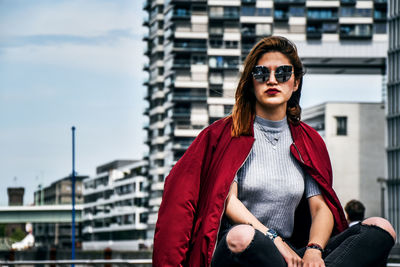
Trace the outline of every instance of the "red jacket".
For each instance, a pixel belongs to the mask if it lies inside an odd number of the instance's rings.
[[[251,150],[254,140],[254,136],[231,137],[232,118],[226,118],[218,121],[203,130],[193,142],[182,157],[172,169],[165,182],[162,202],[159,210],[154,239],[153,266],[209,266],[216,246],[217,236],[227,196],[235,175],[246,159]],[[301,165],[319,184],[322,194],[334,217],[334,234],[342,231],[348,227],[340,202],[332,188],[332,172],[329,156],[325,145],[322,139],[316,131],[304,123],[296,126],[290,124],[290,128],[294,142],[290,148],[291,152]],[[296,211],[292,243],[298,246],[303,246],[307,244],[311,220],[307,201],[303,198]]]

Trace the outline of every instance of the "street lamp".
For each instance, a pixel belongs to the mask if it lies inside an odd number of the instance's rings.
[[[71,259],[74,260],[75,258],[75,178],[76,180],[75,173],[75,128],[73,125],[71,129],[72,131],[72,173],[71,177],[72,187],[72,242],[71,255]],[[74,264],[70,265],[74,267]]]

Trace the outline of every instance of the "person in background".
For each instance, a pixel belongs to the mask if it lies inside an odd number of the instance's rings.
[[[357,224],[363,220],[364,218],[365,212],[365,208],[363,204],[359,201],[354,199],[352,200],[350,200],[345,206],[346,217],[350,227]]]

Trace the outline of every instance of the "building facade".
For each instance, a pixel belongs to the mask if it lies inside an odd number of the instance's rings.
[[[387,182],[388,198],[389,212],[388,217],[398,234],[400,230],[400,204],[399,200],[400,190],[400,3],[396,0],[389,0],[388,24],[389,34],[388,68],[388,90],[387,94],[388,98],[387,105],[387,114],[388,136],[387,151],[388,163]]]
[[[22,187],[9,187],[8,189],[7,187],[8,201],[8,206],[23,206],[24,195],[25,189]],[[8,224],[4,226],[4,233],[3,233],[5,237],[10,237],[14,232],[19,230],[24,231],[24,224],[12,223],[13,224]]]
[[[116,160],[98,167],[94,177],[90,177],[84,180],[84,189],[83,193],[84,197],[83,224],[83,239],[82,248],[85,250],[103,250],[108,247],[114,250],[137,250],[151,246],[146,237],[148,210],[148,183],[147,179],[148,169],[148,161]]]
[[[7,188],[8,200],[8,206],[22,206],[24,201],[24,195],[25,189],[22,187],[9,187],[11,188]]]
[[[318,131],[325,141],[331,160],[333,172],[333,186],[343,206],[349,201],[353,199],[360,200],[366,207],[366,217],[376,216],[380,216],[385,212],[381,210],[382,204],[380,201],[381,188],[378,182],[378,178],[384,177],[386,165],[385,136],[385,110],[382,103],[359,103],[330,102],[304,109],[302,116],[302,120]]]
[[[146,43],[145,55],[149,58],[144,68],[150,76],[144,83],[147,88],[146,100],[150,103],[143,113],[149,118],[146,143],[149,147],[149,177],[151,186],[149,203],[148,238],[153,234],[162,194],[164,180],[171,168],[182,155],[193,140],[203,128],[218,119],[230,113],[234,102],[234,94],[243,62],[253,45],[263,37],[271,35],[282,35],[295,42],[308,73],[372,73],[385,74],[387,45],[386,24],[386,0],[328,0],[322,1],[308,0],[146,0],[143,7],[149,16],[142,23],[149,31],[143,38]]]
[[[72,230],[71,223],[33,223],[33,232],[35,239],[36,246],[42,247],[46,247],[71,248],[71,238]],[[49,186],[43,188],[39,187],[34,193],[34,205],[37,206],[68,205],[72,205],[72,185],[71,176],[67,176],[54,182]],[[80,176],[76,176],[75,191],[75,204],[83,204],[82,181],[89,176]],[[81,222],[76,222],[75,229],[75,238],[77,247],[80,247],[82,240]]]

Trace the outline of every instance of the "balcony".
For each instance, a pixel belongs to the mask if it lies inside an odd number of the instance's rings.
[[[374,17],[373,15],[374,21],[379,22],[383,22],[387,20],[387,14],[386,10],[376,10],[375,8],[374,13]]]
[[[322,37],[322,31],[320,30],[307,30],[306,36],[307,38],[307,40],[320,40]]]
[[[190,145],[192,143],[190,142],[181,142],[174,144],[172,148],[174,149],[172,150],[175,150],[186,151]]]
[[[210,86],[209,91],[209,96],[212,97],[223,97],[223,93],[224,91],[222,87],[222,84],[221,86],[217,86],[213,85],[214,86]]]
[[[146,107],[143,112],[143,115],[147,115],[148,117],[149,113],[149,107]]]
[[[323,29],[322,31],[321,24],[308,24],[306,28],[306,34],[307,40],[320,40],[322,37]]]
[[[207,97],[205,91],[203,92],[205,93],[197,93],[191,92],[193,93],[187,92],[174,92],[172,96],[172,100],[176,102],[179,101],[206,101],[207,99]]]
[[[174,108],[173,111],[173,117],[190,117],[191,115],[191,109],[185,108]]]
[[[239,16],[239,12],[230,12],[218,13],[210,12],[209,15],[209,19],[227,20],[234,20],[239,19],[240,15]]]
[[[199,43],[183,42],[177,43],[179,42],[175,42],[173,48],[174,51],[177,52],[206,52],[207,48],[206,43]]]
[[[277,4],[286,5],[291,4],[291,5],[295,4],[304,5],[306,1],[304,0],[274,0],[274,4],[277,5]]]
[[[144,50],[144,53],[146,56],[150,56],[150,50],[148,46],[146,46]]]
[[[360,24],[356,25],[341,25],[340,28],[340,39],[343,40],[349,39],[348,40],[358,39],[362,40],[363,39],[371,39],[372,37],[372,25],[368,24]]]
[[[176,9],[178,10],[174,10],[173,14],[171,19],[174,20],[190,20],[191,16],[191,12],[189,10],[183,9]]]
[[[147,33],[145,33],[142,39],[144,41],[148,41],[149,39],[149,34]]]
[[[223,36],[224,32],[223,28],[210,28],[209,33],[210,36]]]
[[[182,68],[190,68],[191,65],[190,60],[184,59],[175,59],[173,62],[173,66],[171,66],[175,69]]]
[[[241,31],[242,37],[247,38],[252,38],[256,37],[256,32],[254,28],[243,28]]]
[[[143,4],[142,9],[145,10],[149,10],[150,8],[150,1],[146,0],[145,1]]]
[[[246,53],[248,52],[253,48],[254,44],[255,43],[242,43],[242,50],[246,52]]]
[[[274,13],[274,20],[280,22],[287,21],[289,20],[289,16],[287,11],[281,10],[275,10]]]
[[[148,18],[144,18],[143,21],[142,26],[149,26],[149,19]]]
[[[209,68],[212,69],[237,69],[239,65],[239,61],[238,58],[234,57],[235,58],[228,58],[220,56],[215,56],[217,57],[210,57],[209,60]]]
[[[353,6],[355,5],[357,1],[355,0],[340,0],[340,4],[343,6],[346,5]]]
[[[338,20],[338,16],[337,9],[308,9],[307,14],[307,20],[310,21],[314,21],[318,22],[323,21],[336,21]]]
[[[374,6],[377,7],[386,7],[387,5],[387,0],[374,0]]]
[[[149,122],[144,122],[142,125],[142,127],[144,130],[148,130],[149,128]]]

